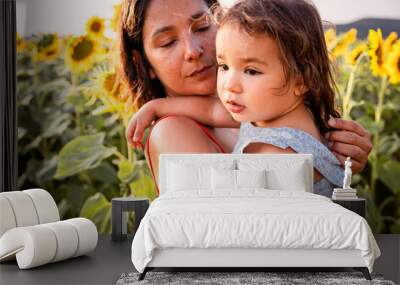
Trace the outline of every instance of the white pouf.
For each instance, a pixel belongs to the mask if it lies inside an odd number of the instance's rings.
[[[59,221],[59,213],[54,200],[48,192],[42,189],[29,189],[31,190],[20,191],[4,192],[0,193],[0,262],[9,260],[16,259],[20,269],[26,269],[86,254],[95,249],[98,241],[98,234],[97,229],[93,222],[85,218],[75,218],[63,221]]]

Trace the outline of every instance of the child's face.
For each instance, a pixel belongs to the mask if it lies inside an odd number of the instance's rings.
[[[237,25],[226,24],[219,29],[216,39],[216,47],[218,66],[218,70],[217,85],[219,98],[235,120],[241,122],[248,121],[256,123],[259,126],[264,126],[286,112],[299,101],[299,97],[295,96],[295,88],[294,84],[289,84],[288,88],[285,88],[285,77],[283,67],[280,58],[280,52],[275,40],[263,35],[249,35],[244,31],[240,30]]]

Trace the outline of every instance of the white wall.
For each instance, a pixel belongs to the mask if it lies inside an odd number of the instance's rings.
[[[57,32],[60,34],[83,34],[85,31],[85,24],[88,18],[92,16],[100,16],[106,18],[111,18],[113,11],[113,5],[120,2],[122,0],[16,0],[17,8],[17,31],[23,35],[29,35],[39,33]]]
[[[111,17],[113,12],[112,5],[122,0],[17,0],[17,29],[20,34],[25,35],[29,35],[41,32],[45,33],[50,32],[57,32],[60,34],[84,34],[85,24],[88,18],[95,15],[107,18]],[[313,0],[320,12],[322,19],[338,24],[350,22],[364,17],[391,18],[400,19],[400,0]],[[222,0],[222,2],[230,4],[237,0]]]

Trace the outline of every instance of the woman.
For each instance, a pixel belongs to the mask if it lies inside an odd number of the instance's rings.
[[[210,5],[216,4],[216,0],[125,0],[123,4],[121,22],[121,56],[124,74],[139,106],[155,98],[195,95],[200,96],[214,96],[216,84],[215,36],[216,28],[206,15]],[[185,117],[171,116],[158,121],[153,127],[148,139],[146,149],[146,158],[154,177],[158,178],[158,157],[160,153],[181,153],[185,152],[200,153],[231,152],[237,138],[237,130],[205,127],[197,122]],[[333,130],[324,135],[329,141],[329,147],[343,165],[347,155],[352,158],[354,172],[359,172],[364,168],[371,150],[370,134],[363,128],[355,122],[338,119],[332,119],[329,123]],[[127,132],[127,139],[133,146],[132,135]]]

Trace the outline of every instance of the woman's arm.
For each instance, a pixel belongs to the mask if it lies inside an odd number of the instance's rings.
[[[152,122],[158,118],[171,115],[187,116],[201,123],[215,127],[238,128],[241,124],[235,121],[224,107],[218,98],[209,96],[202,97],[200,96],[186,96],[184,97],[173,97],[156,99],[152,100],[141,107],[140,110],[133,115],[128,124],[126,132],[126,137],[129,144],[135,147],[139,144],[142,139],[144,130],[151,125]]]
[[[356,122],[335,118],[336,119],[331,118],[328,122],[330,126],[336,130],[328,132],[324,137],[330,141],[329,147],[336,156],[343,166],[347,156],[351,157],[352,163],[352,170],[355,174],[361,172],[364,168],[368,160],[368,156],[372,149],[371,136],[369,132]]]

